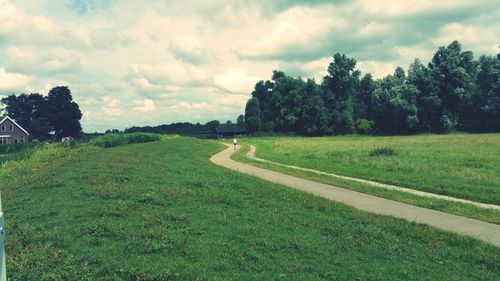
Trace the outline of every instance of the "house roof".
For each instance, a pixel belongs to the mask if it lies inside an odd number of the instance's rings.
[[[244,128],[240,127],[220,127],[215,129],[215,131],[218,133],[245,133],[248,131]]]
[[[8,116],[5,116],[0,122],[1,125],[4,121],[9,120],[14,124],[21,130],[28,135],[30,134],[25,130],[25,129],[15,122],[15,120],[14,120]]]

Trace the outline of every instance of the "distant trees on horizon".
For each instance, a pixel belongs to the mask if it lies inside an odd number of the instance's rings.
[[[334,54],[333,60],[328,67],[328,73],[319,85],[314,79],[306,79],[292,77],[281,71],[274,70],[271,80],[259,81],[255,86],[245,110],[244,122],[248,130],[253,133],[260,131],[269,132],[294,133],[310,136],[350,134],[401,134],[425,132],[447,132],[455,130],[470,131],[500,131],[500,54],[495,57],[483,55],[475,61],[471,51],[463,51],[459,41],[454,41],[447,46],[439,48],[426,67],[418,58],[410,65],[407,74],[401,66],[395,69],[394,74],[388,75],[380,79],[374,79],[370,73],[363,76],[356,68],[356,60],[339,53]]]

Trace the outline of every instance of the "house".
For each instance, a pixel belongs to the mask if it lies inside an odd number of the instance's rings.
[[[7,144],[24,143],[28,142],[29,138],[29,133],[12,119],[8,116],[4,116],[6,117],[1,118],[0,125],[0,144]]]
[[[239,127],[219,127],[215,129],[215,132],[217,136],[217,138],[233,137],[238,136],[243,136],[247,134],[247,130],[245,128]]]

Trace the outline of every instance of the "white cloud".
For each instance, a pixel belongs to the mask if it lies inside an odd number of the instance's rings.
[[[262,79],[258,77],[248,75],[247,70],[242,68],[228,68],[224,73],[215,75],[214,78],[214,84],[219,87],[223,89],[232,93],[247,93],[251,92],[255,84]]]
[[[28,84],[34,80],[34,78],[29,76],[24,75],[17,73],[12,73],[8,72],[3,68],[0,67],[0,90],[5,92],[6,91],[23,91],[28,85]]]
[[[79,58],[66,50],[59,48],[55,48],[49,51],[34,47],[9,47],[5,49],[6,60],[6,64],[10,69],[21,72],[39,74],[44,73],[75,72],[79,70],[80,64]]]
[[[140,86],[146,88],[150,88],[154,85],[200,85],[209,81],[207,72],[202,68],[179,61],[171,61],[164,64],[134,64],[130,65],[130,76],[135,78]]]
[[[156,107],[154,101],[150,99],[146,99],[142,101],[134,101],[135,106],[134,109],[135,111],[142,112],[152,112],[156,111]]]
[[[424,0],[383,0],[385,2],[369,0],[361,0],[359,2],[362,10],[368,15],[392,17],[402,17],[428,12],[440,11],[460,8],[477,5],[481,2],[488,2],[481,0],[474,1],[462,0],[446,1]]]
[[[84,113],[83,128],[90,131],[134,125],[157,124],[179,121],[233,120],[244,111],[244,106],[256,81],[271,77],[272,69],[281,69],[289,74],[315,78],[319,82],[325,74],[333,53],[342,52],[357,59],[359,69],[379,77],[392,73],[397,65],[405,67],[416,57],[420,57],[425,64],[438,47],[457,39],[463,44],[463,48],[473,50],[475,54],[496,54],[500,29],[497,23],[500,13],[497,1],[489,0],[469,1],[397,0],[375,1],[362,0],[350,1],[226,1],[220,0],[179,2],[175,1],[95,1],[72,5],[64,1],[40,0],[0,0],[0,94],[24,91],[46,93],[54,86],[68,85]]]
[[[395,69],[398,65],[393,63],[386,63],[375,61],[361,61],[357,63],[357,68],[362,71],[363,74],[371,73],[374,78],[381,78],[389,74],[393,74]]]

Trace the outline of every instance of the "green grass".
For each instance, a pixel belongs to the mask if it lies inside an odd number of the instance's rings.
[[[269,138],[255,138],[247,141],[257,145],[257,156],[281,163],[315,169],[326,172],[372,180],[393,185],[480,202],[500,205],[500,134],[451,134],[447,135],[428,135],[385,137],[369,137],[357,136],[310,138],[291,137]]]
[[[135,143],[142,143],[156,141],[160,140],[160,136],[156,134],[144,133],[129,133],[127,134],[109,134],[97,137],[92,139],[90,143],[94,145],[106,148],[118,146]]]
[[[0,170],[0,182],[7,227],[7,269],[10,280],[301,280],[396,280],[496,280],[500,275],[500,253],[497,248],[476,240],[393,218],[370,214],[314,196],[234,172],[211,164],[207,158],[223,148],[215,142],[184,138],[171,138],[160,141],[122,146],[106,149],[84,144],[72,149],[61,146],[47,146],[36,151],[31,157],[20,162],[6,162]]]
[[[426,208],[463,216],[488,222],[500,224],[500,211],[492,209],[478,207],[468,204],[454,202],[438,199],[419,196],[399,191],[384,189],[367,184],[314,173],[276,165],[253,160],[247,157],[246,154],[250,149],[249,145],[244,144],[242,149],[233,154],[231,158],[237,161],[272,170],[286,174],[340,187],[377,196]]]

